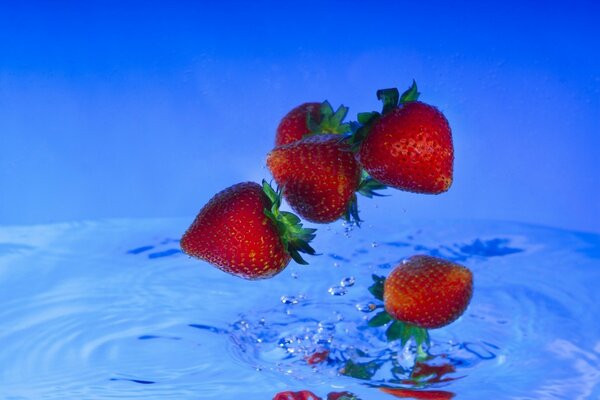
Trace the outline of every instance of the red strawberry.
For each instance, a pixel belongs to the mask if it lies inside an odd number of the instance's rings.
[[[383,116],[376,113],[367,113],[359,114],[359,120],[365,124],[357,134],[357,140],[361,141],[357,156],[364,169],[375,179],[383,184],[404,190],[418,193],[437,194],[447,191],[452,183],[453,175],[453,147],[451,130],[447,121],[443,114],[433,106],[417,101],[418,95],[415,82],[412,87],[399,98],[397,89],[378,90],[378,98],[384,101]]]
[[[292,258],[300,263],[306,263],[298,253],[314,254],[314,250],[307,244],[314,236],[315,230],[302,228],[299,218],[293,214],[279,211],[280,201],[280,193],[276,193],[269,184],[263,181],[263,186],[251,182],[239,183],[218,193],[205,205],[183,236],[180,243],[182,250],[189,255],[202,259],[229,273],[248,279],[261,279],[271,277],[283,270]]]
[[[350,125],[342,122],[348,111],[347,107],[341,106],[334,112],[330,104],[326,101],[322,103],[311,102],[302,104],[293,109],[287,114],[283,118],[280,122],[276,132],[275,145],[279,146],[291,143],[301,139],[305,136],[310,134],[325,133],[345,133],[350,131]]]
[[[429,329],[442,327],[456,320],[466,309],[471,299],[473,287],[472,274],[467,268],[443,259],[419,254],[408,259],[391,272],[385,281],[383,294],[385,309],[393,318],[411,325]]]
[[[295,392],[287,391],[276,394],[273,400],[320,400],[322,399],[311,392],[306,390]]]
[[[359,188],[361,176],[361,170],[347,144],[341,141],[339,135],[331,134],[309,136],[303,139],[274,149],[267,157],[267,164],[275,180],[283,190],[283,195],[292,208],[303,218],[313,222],[324,223],[335,221],[351,211],[355,211],[356,197],[355,193]]]

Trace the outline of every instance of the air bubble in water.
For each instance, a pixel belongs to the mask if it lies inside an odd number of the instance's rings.
[[[352,276],[348,277],[347,277],[341,280],[340,285],[343,287],[350,287],[354,285],[355,283],[355,278]]]
[[[281,297],[281,302],[284,304],[297,304],[300,300],[300,298],[295,296],[287,296],[285,295]]]
[[[332,295],[337,296],[341,296],[346,294],[347,293],[347,289],[345,287],[341,286],[333,286],[328,289],[328,292]]]
[[[378,247],[378,243],[376,242],[372,242],[371,245],[372,248],[374,248]]]

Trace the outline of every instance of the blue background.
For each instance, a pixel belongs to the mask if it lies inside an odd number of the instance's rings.
[[[455,183],[447,194],[432,197],[394,191],[389,198],[361,202],[366,218],[383,218],[395,213],[411,218],[484,218],[522,221],[600,233],[599,151],[600,147],[600,10],[593,2],[528,3],[512,2],[473,4],[454,2],[317,2],[279,3],[254,1],[249,3],[221,2],[212,5],[179,2],[159,3],[61,3],[3,2],[0,6],[0,224],[25,224],[114,217],[192,216],[215,192],[239,181],[268,178],[263,159],[272,146],[275,127],[283,114],[301,102],[328,100],[350,106],[352,118],[358,112],[379,109],[375,90],[396,85],[404,90],[415,77],[423,99],[443,110],[453,127],[456,148]]]

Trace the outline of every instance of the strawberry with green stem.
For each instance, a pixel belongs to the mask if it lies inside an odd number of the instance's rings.
[[[377,98],[383,101],[382,113],[374,112],[358,114],[358,123],[353,124],[353,133],[348,139],[362,167],[375,179],[385,185],[407,191],[428,194],[438,194],[448,190],[453,180],[453,167],[454,153],[451,129],[444,115],[437,108],[417,100],[420,94],[414,81],[412,86],[400,96],[398,89],[384,89],[377,92]]]
[[[417,359],[422,360],[428,356],[423,347],[429,345],[429,338],[428,329],[433,329],[445,326],[456,320],[466,309],[472,296],[473,286],[472,273],[465,267],[443,259],[424,255],[417,255],[407,259],[390,273],[387,278],[373,275],[374,284],[368,289],[376,298],[383,301],[385,310],[375,315],[367,324],[372,327],[377,327],[389,324],[386,333],[387,341],[400,340],[403,346],[411,339],[417,344]]]
[[[381,185],[363,173],[348,145],[343,141],[341,136],[336,134],[317,134],[276,148],[267,155],[267,165],[278,185],[283,188],[283,195],[294,211],[308,221],[319,223],[329,223],[342,218],[360,223],[357,202],[357,192],[369,197],[380,195],[375,190],[382,188]]]
[[[320,134],[344,134],[350,131],[350,124],[342,122],[348,113],[348,108],[342,105],[335,112],[328,101],[321,102],[323,103],[311,102],[304,103],[294,108],[283,117],[276,130],[275,145],[280,146],[300,140],[307,135]]]
[[[264,180],[262,186],[253,182],[245,182],[234,185],[216,194],[201,210],[181,239],[180,246],[186,254],[204,260],[226,272],[247,279],[262,279],[271,277],[282,271],[292,259],[301,264],[306,264],[300,253],[314,255],[316,251],[308,244],[315,236],[315,229],[304,228],[299,218],[292,213],[280,211],[281,199],[281,192],[275,190]]]

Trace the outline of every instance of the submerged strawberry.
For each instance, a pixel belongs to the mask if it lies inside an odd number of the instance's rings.
[[[359,119],[364,125],[355,135],[354,141],[361,143],[357,155],[362,166],[373,178],[386,185],[412,192],[430,194],[438,194],[448,190],[453,180],[453,165],[454,155],[451,130],[447,120],[438,109],[430,105],[417,101],[419,94],[413,81],[413,86],[400,97],[397,89],[385,89],[377,92],[378,98],[384,101],[383,114],[375,113],[367,113],[359,114]]]
[[[183,236],[180,243],[182,250],[189,255],[202,259],[233,275],[248,279],[260,279],[272,277],[287,266],[291,258],[300,263],[306,263],[298,253],[316,254],[307,242],[313,239],[315,230],[303,228],[298,217],[291,213],[279,211],[280,201],[280,193],[276,193],[269,184],[263,181],[263,186],[253,182],[239,183],[216,194],[201,210],[196,218]]]
[[[311,102],[302,104],[293,109],[282,118],[277,128],[275,141],[275,145],[279,146],[291,143],[301,139],[310,134],[320,134],[325,133],[340,134],[345,133],[350,131],[350,125],[342,122],[348,111],[347,107],[341,106],[334,112],[329,102],[325,101],[323,103]]]
[[[385,310],[395,319],[415,326],[429,329],[442,327],[449,324],[458,318],[466,309],[471,299],[473,286],[472,274],[467,268],[443,259],[424,255],[412,256],[393,271],[387,278],[384,285],[384,298]]]
[[[347,144],[341,141],[339,135],[331,134],[310,136],[298,141],[276,148],[270,152],[267,158],[267,164],[275,180],[283,190],[283,195],[292,208],[301,216],[310,221],[320,223],[326,223],[334,221],[351,212],[356,202],[356,192],[359,188],[361,177],[361,170]]]

